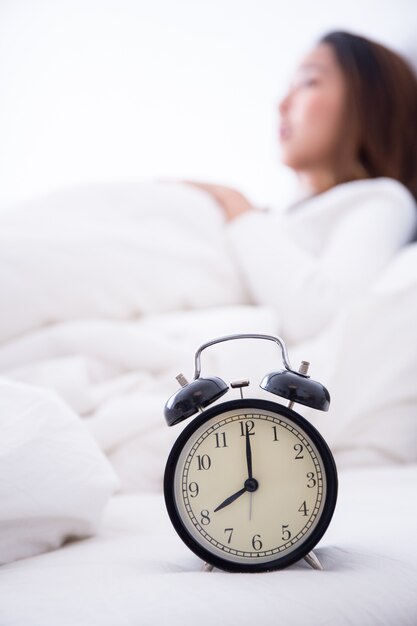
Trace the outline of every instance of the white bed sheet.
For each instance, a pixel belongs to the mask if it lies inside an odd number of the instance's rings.
[[[93,538],[69,544],[56,551],[6,565],[0,571],[0,625],[8,626],[152,626],[197,624],[203,626],[215,624],[305,626],[327,625],[384,626],[414,626],[417,622],[417,544],[415,537],[417,510],[415,487],[417,480],[417,465],[348,470],[341,473],[339,499],[334,519],[316,550],[326,569],[322,572],[312,570],[302,561],[285,570],[263,574],[230,574],[216,570],[211,573],[201,572],[201,562],[184,545],[170,525],[161,493],[117,494],[110,502],[98,535]]]

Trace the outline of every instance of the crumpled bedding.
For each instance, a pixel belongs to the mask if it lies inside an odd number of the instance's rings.
[[[0,283],[2,287],[2,310],[0,320],[0,376],[54,390],[81,417],[119,474],[123,490],[159,490],[162,464],[179,428],[167,429],[162,418],[163,404],[178,387],[175,377],[181,370],[189,379],[192,375],[194,350],[203,342],[228,333],[253,332],[280,335],[280,321],[274,309],[248,302],[243,278],[228,252],[222,217],[216,203],[200,190],[176,183],[86,186],[54,194],[0,216]],[[303,406],[300,412],[315,423],[330,444],[341,467],[417,461],[415,373],[417,369],[415,315],[417,308],[417,284],[416,265],[417,247],[408,245],[365,297],[355,302],[313,339],[288,346],[291,361],[296,368],[302,359],[311,361],[310,375],[329,387],[333,401],[327,415]],[[257,386],[266,372],[282,368],[281,355],[268,342],[239,341],[204,352],[203,372],[230,380],[249,377],[253,395],[266,394]]]
[[[0,341],[5,341],[53,324],[82,319],[129,320],[156,313],[196,309],[247,302],[242,279],[228,252],[222,215],[218,206],[203,192],[189,186],[176,183],[139,183],[135,184],[82,186],[54,193],[0,214],[0,283],[2,291],[2,307],[0,329]]]
[[[52,394],[79,416],[118,474],[121,492],[111,498],[96,537],[67,544],[58,550],[5,565],[0,572],[0,624],[10,625],[113,625],[208,624],[219,617],[226,624],[309,624],[414,625],[417,612],[415,586],[417,554],[412,540],[416,512],[413,495],[416,479],[417,445],[415,376],[417,365],[415,312],[417,308],[416,246],[408,247],[363,299],[356,302],[314,339],[288,346],[291,363],[296,368],[302,359],[311,361],[310,375],[327,386],[333,399],[328,414],[303,407],[294,407],[317,426],[331,446],[342,477],[335,517],[317,550],[327,570],[316,573],[301,562],[282,572],[254,576],[200,572],[201,564],[176,536],[165,513],[161,491],[163,471],[168,453],[182,426],[168,428],[163,421],[163,404],[178,387],[175,377],[180,371],[192,378],[194,350],[203,342],[222,335],[243,332],[280,334],[280,321],[275,310],[248,302],[242,277],[229,257],[218,210],[208,198],[195,190],[179,190],[171,217],[163,195],[138,218],[137,187],[119,189],[84,189],[60,195],[0,217],[0,283],[2,287],[2,310],[0,318],[0,375],[4,381],[32,384]],[[219,375],[227,381],[250,378],[249,395],[272,398],[257,386],[265,373],[282,368],[281,356],[271,342],[239,341],[204,351],[202,375]]]
[[[103,511],[117,484],[117,478],[111,466],[79,418],[62,399],[51,391],[37,386],[24,384],[2,379],[0,385],[0,565],[58,548],[68,539],[83,538],[94,535],[100,522]]]

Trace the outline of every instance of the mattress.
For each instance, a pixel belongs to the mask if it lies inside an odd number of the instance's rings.
[[[0,623],[4,626],[143,626],[197,624],[211,626],[216,622],[229,625],[269,624],[290,626],[343,625],[414,626],[417,622],[417,543],[415,539],[417,508],[414,489],[417,482],[417,465],[349,469],[340,473],[340,492],[335,514],[327,532],[315,550],[324,567],[324,571],[312,570],[304,560],[284,570],[260,574],[233,574],[215,570],[211,572],[203,571],[201,562],[182,542],[172,528],[165,509],[162,491],[113,495],[106,509],[98,534],[93,538],[68,543],[60,549],[3,566],[0,571]]]

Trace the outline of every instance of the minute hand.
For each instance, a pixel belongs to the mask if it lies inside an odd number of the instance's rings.
[[[248,478],[251,479],[253,478],[252,471],[252,455],[250,439],[250,435],[249,431],[248,424],[246,424],[246,457],[248,473]]]

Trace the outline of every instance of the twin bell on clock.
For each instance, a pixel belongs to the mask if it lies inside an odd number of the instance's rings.
[[[322,569],[321,563],[312,551],[327,529],[334,511],[337,495],[337,471],[331,451],[321,435],[311,423],[292,409],[295,402],[325,412],[330,406],[330,397],[326,388],[307,374],[309,364],[303,361],[298,371],[292,369],[285,344],[279,337],[256,334],[237,334],[218,338],[200,346],[196,352],[194,379],[189,383],[181,373],[177,378],[181,388],[168,399],[165,408],[165,418],[169,427],[196,416],[179,435],[168,458],[164,478],[165,503],[173,526],[186,545],[206,563],[205,569],[217,568],[235,572],[257,572],[281,569],[303,558],[314,568]],[[207,348],[216,344],[237,339],[258,339],[272,341],[279,346],[285,368],[265,375],[259,386],[274,396],[274,401],[243,397],[243,388],[249,386],[249,380],[231,382],[230,387],[240,389],[240,398],[216,403],[230,388],[220,377],[201,378],[201,353]],[[277,397],[289,400],[286,406],[279,402]]]
[[[220,377],[200,378],[201,371],[200,358],[203,350],[217,343],[238,339],[246,339],[250,338],[272,340],[281,347],[283,362],[286,369],[266,374],[260,383],[260,387],[269,392],[287,399],[294,403],[299,403],[318,410],[327,411],[330,405],[330,395],[326,388],[320,383],[311,379],[307,374],[308,363],[303,362],[298,372],[291,369],[286,347],[282,339],[268,335],[248,334],[237,334],[215,339],[201,346],[196,352],[194,380],[189,384],[181,373],[176,379],[183,387],[170,397],[165,406],[165,419],[170,427],[190,417],[213,403],[225,394],[230,388]]]

